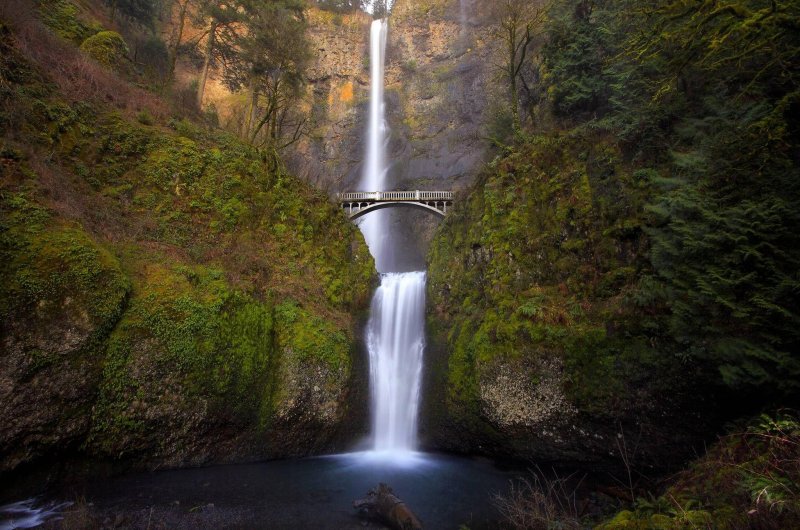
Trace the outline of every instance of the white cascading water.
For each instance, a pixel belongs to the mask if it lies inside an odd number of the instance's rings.
[[[416,446],[417,419],[421,388],[422,357],[424,346],[425,272],[389,272],[393,265],[393,249],[387,212],[379,210],[366,216],[360,225],[381,276],[381,284],[373,298],[366,336],[370,362],[373,451],[395,457],[412,452]],[[366,191],[382,191],[386,189],[386,167],[385,163],[386,131],[383,94],[384,76],[384,59],[388,25],[386,20],[376,20],[372,22],[370,43],[371,87],[366,160],[361,188]]]
[[[363,191],[380,191],[385,189],[386,174],[385,157],[387,128],[384,115],[384,65],[386,41],[388,25],[386,19],[373,21],[371,26],[370,43],[370,100],[366,147],[366,156],[361,185]],[[386,271],[386,262],[390,257],[390,243],[387,231],[388,221],[387,211],[379,210],[366,216],[359,225],[376,263],[379,272]]]
[[[371,316],[367,330],[367,343],[370,355],[370,366],[373,424],[374,450],[384,452],[412,451],[415,447],[424,343],[425,272],[385,273],[372,301]]]

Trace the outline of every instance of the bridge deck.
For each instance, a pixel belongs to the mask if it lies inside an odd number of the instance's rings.
[[[387,191],[365,192],[346,192],[337,194],[337,198],[342,202],[350,202],[389,201],[419,201],[442,200],[453,201],[453,192],[447,191],[416,191]]]

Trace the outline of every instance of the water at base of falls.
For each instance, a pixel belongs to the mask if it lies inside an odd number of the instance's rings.
[[[390,455],[413,451],[416,445],[417,419],[421,387],[422,359],[424,346],[425,272],[383,273],[380,286],[373,297],[370,320],[367,327],[366,338],[370,359],[374,451]]]

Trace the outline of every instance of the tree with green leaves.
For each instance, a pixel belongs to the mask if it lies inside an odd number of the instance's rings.
[[[197,43],[204,42],[202,49],[203,64],[198,82],[197,97],[197,106],[201,110],[207,81],[211,68],[218,65],[225,71],[236,67],[239,60],[239,52],[238,45],[244,31],[245,11],[240,2],[236,0],[223,1],[217,0],[199,0],[198,19],[198,25],[207,29],[200,35]]]
[[[647,231],[650,241],[650,271],[642,276],[641,297],[664,310],[664,334],[656,338],[663,349],[709,373],[717,373],[714,383],[760,399],[800,392],[800,213],[800,9],[796,2],[763,0],[699,1],[561,0],[551,9],[542,61],[547,94],[554,113],[565,118],[565,123],[608,132],[618,138],[628,160],[647,175],[651,193]]]

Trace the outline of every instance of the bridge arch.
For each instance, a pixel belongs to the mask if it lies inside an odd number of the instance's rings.
[[[395,207],[410,207],[425,210],[444,219],[445,215],[445,212],[433,206],[421,202],[401,201],[388,201],[384,202],[380,202],[372,203],[367,206],[349,214],[349,219],[354,220],[374,211],[386,208]]]

